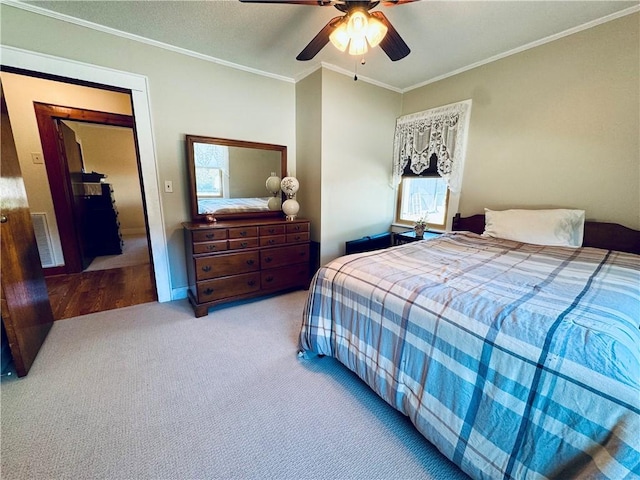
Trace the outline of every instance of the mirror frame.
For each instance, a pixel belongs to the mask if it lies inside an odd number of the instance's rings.
[[[195,164],[194,152],[193,143],[203,143],[233,147],[237,147],[275,151],[279,151],[281,155],[280,170],[279,175],[281,179],[287,176],[287,147],[282,145],[227,139],[222,138],[191,135],[186,135],[187,164],[190,195],[191,218],[193,222],[211,222],[207,219],[211,214],[202,214],[198,213],[198,205],[196,191]],[[253,212],[244,212],[213,214],[214,221],[257,217],[261,218],[266,217],[280,217],[284,215],[281,210],[273,210],[275,211]]]

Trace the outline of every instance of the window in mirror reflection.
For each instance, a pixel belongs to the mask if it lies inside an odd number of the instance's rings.
[[[195,143],[194,146],[195,169],[197,194],[198,197],[217,198],[228,197],[228,185],[225,186],[225,179],[228,178],[229,164],[229,147],[210,144],[199,143]]]

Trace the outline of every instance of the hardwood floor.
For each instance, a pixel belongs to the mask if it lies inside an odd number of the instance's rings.
[[[157,301],[157,296],[151,264],[145,264],[104,270],[88,271],[76,274],[52,276],[45,278],[55,321],[101,311],[139,304]]]

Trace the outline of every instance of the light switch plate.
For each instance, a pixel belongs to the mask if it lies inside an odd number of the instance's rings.
[[[164,189],[165,193],[173,193],[173,190],[172,181],[165,181],[164,184]]]
[[[42,153],[34,152],[31,154],[33,164],[43,164],[44,162]]]

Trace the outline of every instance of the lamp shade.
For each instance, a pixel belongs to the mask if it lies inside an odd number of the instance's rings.
[[[286,220],[290,221],[294,220],[298,212],[300,207],[298,203],[295,199],[290,198],[284,201],[282,205],[282,211],[286,216]]]
[[[271,194],[275,195],[280,191],[280,187],[281,179],[277,176],[275,172],[272,172],[270,177],[267,178],[266,183],[266,188]]]
[[[281,208],[281,198],[278,196],[272,196],[274,197],[270,197],[267,203],[267,205],[268,209],[273,211],[282,209]]]
[[[380,43],[387,33],[388,27],[379,20],[373,17],[369,17],[369,19],[366,36],[367,41],[370,47],[375,47]]]
[[[288,198],[292,198],[299,189],[299,184],[298,180],[294,177],[284,177],[281,182],[281,188],[282,190]]]

